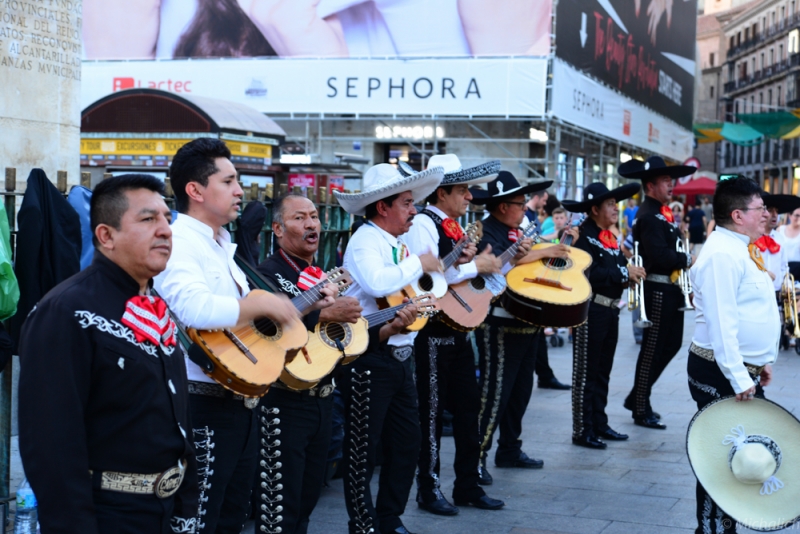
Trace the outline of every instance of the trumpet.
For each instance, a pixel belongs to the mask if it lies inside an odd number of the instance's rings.
[[[652,326],[652,322],[648,320],[645,309],[644,292],[644,281],[641,280],[628,289],[628,310],[632,311],[638,308],[641,308],[640,319],[633,324],[638,328],[647,328]],[[636,267],[643,267],[642,259],[638,252],[638,241],[634,241],[634,254],[630,259],[630,265]]]
[[[797,319],[797,308],[795,286],[793,274],[787,273],[784,278],[782,288],[784,323],[788,330],[792,330],[792,337],[800,338],[800,326]]]
[[[690,302],[689,296],[693,290],[687,269],[679,269],[677,278],[678,284],[683,294],[685,300],[684,305],[678,311],[690,311],[695,309]],[[676,243],[676,250],[680,253],[688,254],[689,250],[688,240],[678,239]]]

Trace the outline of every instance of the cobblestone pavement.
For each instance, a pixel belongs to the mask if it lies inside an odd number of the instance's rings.
[[[683,348],[666,370],[653,390],[652,405],[668,426],[668,430],[652,430],[635,426],[621,403],[631,387],[639,346],[634,343],[630,326],[630,313],[622,311],[620,338],[611,379],[608,412],[612,428],[631,436],[628,442],[610,443],[606,450],[596,451],[572,446],[570,392],[535,388],[524,422],[524,450],[531,456],[546,461],[543,470],[499,469],[489,465],[495,483],[486,489],[490,496],[505,500],[506,508],[492,513],[463,507],[457,516],[444,518],[417,509],[413,490],[403,521],[411,532],[428,534],[473,533],[477,534],[620,533],[674,534],[692,532],[695,526],[695,481],[685,453],[685,431],[696,409],[690,397],[686,380],[686,358],[693,327],[694,314],[687,313]],[[775,381],[766,390],[766,395],[800,417],[800,357],[792,350],[781,353],[775,368]],[[309,534],[347,533],[347,521],[341,480],[335,480],[324,491],[311,520]],[[562,348],[549,348],[550,363],[561,382],[571,382],[571,345],[567,342]],[[442,483],[446,496],[452,493],[454,446],[451,438],[442,438]],[[12,489],[20,482],[21,472],[15,438],[12,443],[15,456],[12,468]],[[254,534],[252,522],[247,524],[243,534]],[[377,472],[373,482],[373,492],[377,491]]]

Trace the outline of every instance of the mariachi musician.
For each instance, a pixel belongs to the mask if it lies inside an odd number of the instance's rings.
[[[435,317],[419,333],[415,340],[415,355],[420,424],[422,437],[417,473],[417,501],[420,508],[438,515],[455,515],[459,511],[442,493],[439,480],[442,413],[446,409],[453,414],[453,431],[456,453],[453,499],[456,505],[469,505],[482,509],[496,510],[504,506],[503,501],[488,497],[478,483],[478,466],[480,454],[478,415],[480,406],[480,393],[475,377],[475,365],[472,345],[466,332],[456,330]],[[435,252],[439,258],[447,257],[465,233],[456,220],[464,215],[472,197],[467,186],[490,182],[500,169],[500,161],[494,161],[464,169],[456,154],[432,155],[427,167],[441,166],[445,172],[441,185],[427,198],[428,205],[414,220],[414,224],[404,237],[412,253]],[[457,263],[445,270],[445,278],[450,285],[484,274],[499,272],[499,261],[488,246],[482,254],[476,256],[476,245],[470,244],[463,251]]]
[[[755,245],[759,248],[768,272],[773,281],[773,288],[780,304],[781,298],[781,291],[786,275],[789,271],[787,253],[780,243],[781,235],[777,230],[780,222],[780,215],[792,212],[800,207],[800,197],[786,194],[770,194],[762,191],[761,195],[769,212],[769,216],[766,229],[767,233],[756,240]],[[789,337],[786,332],[782,332],[781,339],[781,345],[784,349],[788,349]]]
[[[345,404],[345,429],[343,459],[345,463],[344,492],[349,521],[349,534],[409,534],[401,520],[412,485],[420,447],[419,413],[412,365],[416,332],[396,333],[378,345],[373,344],[342,373],[342,392]],[[442,167],[436,167],[404,177],[392,164],[378,164],[368,169],[363,178],[363,190],[357,193],[334,192],[342,207],[351,214],[365,216],[366,221],[352,236],[345,253],[343,263],[357,285],[354,295],[367,314],[378,311],[378,299],[393,294],[421,278],[423,274],[440,270],[440,259],[433,253],[411,254],[401,237],[410,229],[416,211],[414,202],[421,202],[437,189],[443,177]],[[385,452],[380,477],[378,498],[373,502],[370,483],[376,463],[380,441]]]
[[[693,166],[668,166],[660,156],[652,156],[645,161],[631,160],[619,166],[618,173],[625,178],[642,180],[645,198],[635,218],[633,229],[634,240],[639,242],[639,250],[647,276],[644,283],[644,302],[648,315],[652,321],[652,326],[644,329],[643,340],[637,362],[634,386],[624,402],[625,409],[631,410],[635,425],[656,429],[665,429],[666,425],[660,422],[660,415],[652,410],[650,399],[652,387],[668,364],[680,349],[683,339],[684,318],[681,310],[685,302],[685,297],[679,286],[672,280],[674,272],[691,267],[694,257],[687,251],[678,251],[678,244],[682,237],[669,205],[675,178],[691,175],[697,170]]]
[[[325,477],[328,451],[331,439],[334,379],[332,373],[314,387],[303,391],[293,390],[277,381],[261,400],[258,410],[260,447],[259,466],[253,494],[256,505],[256,532],[301,534],[307,532],[310,516],[319,498]],[[318,283],[325,275],[314,263],[321,234],[321,225],[316,207],[305,195],[289,194],[278,200],[273,206],[272,229],[279,249],[258,266],[258,271],[289,297],[297,296]],[[361,315],[361,307],[354,297],[338,297],[330,307],[307,314],[303,319],[306,329],[313,331],[317,323],[330,321],[355,323]]]
[[[474,331],[479,354],[481,401],[479,416],[481,446],[480,481],[481,485],[491,485],[492,478],[486,467],[486,459],[492,444],[495,429],[499,426],[500,434],[495,460],[496,467],[523,468],[543,468],[543,460],[531,458],[521,449],[522,420],[531,397],[536,356],[536,336],[540,329],[517,318],[509,313],[496,300],[483,325]],[[475,187],[470,188],[474,204],[485,205],[489,216],[482,221],[483,236],[477,248],[482,252],[490,244],[492,254],[500,255],[521,237],[519,227],[525,215],[525,194],[543,190],[552,185],[552,180],[522,186],[510,172],[501,171],[496,179],[489,183],[486,190]],[[504,275],[515,265],[534,261],[546,257],[568,258],[569,248],[562,244],[531,251],[531,238],[521,240],[517,255],[506,265],[500,268]],[[572,230],[576,238],[578,231]]]
[[[585,212],[588,216],[580,228],[581,239],[575,246],[592,255],[592,263],[587,274],[592,287],[592,298],[590,303],[587,322],[575,329],[573,340],[573,388],[572,392],[573,432],[572,440],[574,444],[592,449],[606,449],[606,444],[603,439],[615,441],[627,440],[629,436],[617,432],[609,426],[606,410],[610,376],[618,337],[620,298],[625,288],[631,283],[638,283],[645,274],[644,268],[627,265],[627,260],[621,251],[616,237],[609,229],[618,223],[619,211],[617,203],[631,197],[639,191],[639,184],[628,184],[609,191],[603,182],[595,182],[585,188],[583,202],[565,200],[562,205],[571,212]]]

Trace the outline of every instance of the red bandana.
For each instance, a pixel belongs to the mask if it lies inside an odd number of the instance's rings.
[[[464,234],[458,222],[449,218],[447,218],[442,221],[442,227],[445,235],[455,241],[458,241]]]
[[[121,322],[132,330],[136,339],[140,343],[146,340],[157,346],[161,343],[167,347],[176,345],[176,326],[169,315],[166,304],[160,297],[146,296],[135,296],[128,300]]]
[[[520,234],[519,230],[515,229],[511,229],[508,233],[508,239],[513,242],[517,242],[519,238]]]
[[[297,283],[297,287],[304,291],[309,289],[321,281],[324,277],[324,272],[321,268],[314,266],[309,266],[299,273],[299,278]]]
[[[754,243],[762,253],[768,249],[771,254],[775,254],[779,252],[781,247],[773,238],[767,235],[763,235],[758,239]]]
[[[674,218],[672,210],[667,206],[663,204],[660,210],[661,215],[670,223],[674,223]]]
[[[602,230],[599,234],[599,239],[603,246],[608,249],[618,249],[618,242],[615,236],[611,231],[607,230]]]

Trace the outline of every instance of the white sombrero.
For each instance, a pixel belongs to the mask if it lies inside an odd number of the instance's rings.
[[[378,164],[367,170],[363,177],[363,190],[357,193],[344,193],[334,190],[334,194],[345,210],[354,215],[364,215],[367,206],[384,198],[407,191],[411,191],[415,203],[421,202],[437,189],[442,180],[444,172],[441,167],[432,167],[420,172],[405,176],[390,164]]]
[[[454,154],[433,155],[428,162],[428,168],[442,167],[444,171],[444,178],[439,186],[446,186],[459,184],[470,185],[476,185],[490,182],[495,179],[500,171],[501,163],[499,160],[493,160],[468,168],[463,167],[458,157]],[[401,172],[405,175],[412,175],[415,171],[406,162],[399,162],[398,166]]]
[[[793,415],[776,403],[763,399],[755,399],[745,402],[736,402],[734,396],[712,402],[695,415],[687,430],[687,451],[691,466],[699,482],[719,507],[740,524],[756,531],[769,531],[782,529],[800,520],[800,422]]]

